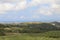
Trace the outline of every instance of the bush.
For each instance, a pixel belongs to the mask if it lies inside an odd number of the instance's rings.
[[[51,32],[46,32],[45,35],[46,37],[55,38],[60,38],[60,31],[49,31]]]
[[[5,34],[4,29],[0,29],[0,36],[5,36]]]

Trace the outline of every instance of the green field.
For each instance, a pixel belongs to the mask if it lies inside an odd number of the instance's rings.
[[[42,36],[44,34],[38,33],[21,33],[19,34],[13,35],[1,36],[0,35],[0,40],[60,40],[60,38],[53,38]],[[46,35],[47,35],[47,34],[46,33]]]

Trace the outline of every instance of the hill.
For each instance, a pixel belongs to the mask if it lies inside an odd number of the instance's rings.
[[[41,22],[26,22],[22,23],[15,23],[5,24],[1,24],[0,22],[0,29],[4,29],[6,33],[7,32],[16,32],[14,33],[19,32],[21,33],[22,31],[24,33],[25,32],[29,33],[33,32],[31,33],[36,33],[48,31],[59,30],[60,30],[60,24],[59,26],[60,23],[58,22],[45,23]],[[56,25],[53,25],[54,24]]]

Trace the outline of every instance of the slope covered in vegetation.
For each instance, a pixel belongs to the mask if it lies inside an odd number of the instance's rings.
[[[19,34],[22,33],[40,33],[41,35],[39,36],[44,36],[49,37],[58,38],[56,37],[60,38],[60,25],[59,27],[55,26],[58,24],[54,23],[46,23],[34,22],[30,22],[26,23],[22,23],[14,24],[15,23],[11,24],[0,24],[0,36],[11,35],[19,33]],[[54,24],[56,25],[53,25]]]

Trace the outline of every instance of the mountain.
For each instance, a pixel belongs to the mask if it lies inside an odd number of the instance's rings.
[[[60,22],[52,22],[50,23],[56,26],[56,27],[60,27]]]

